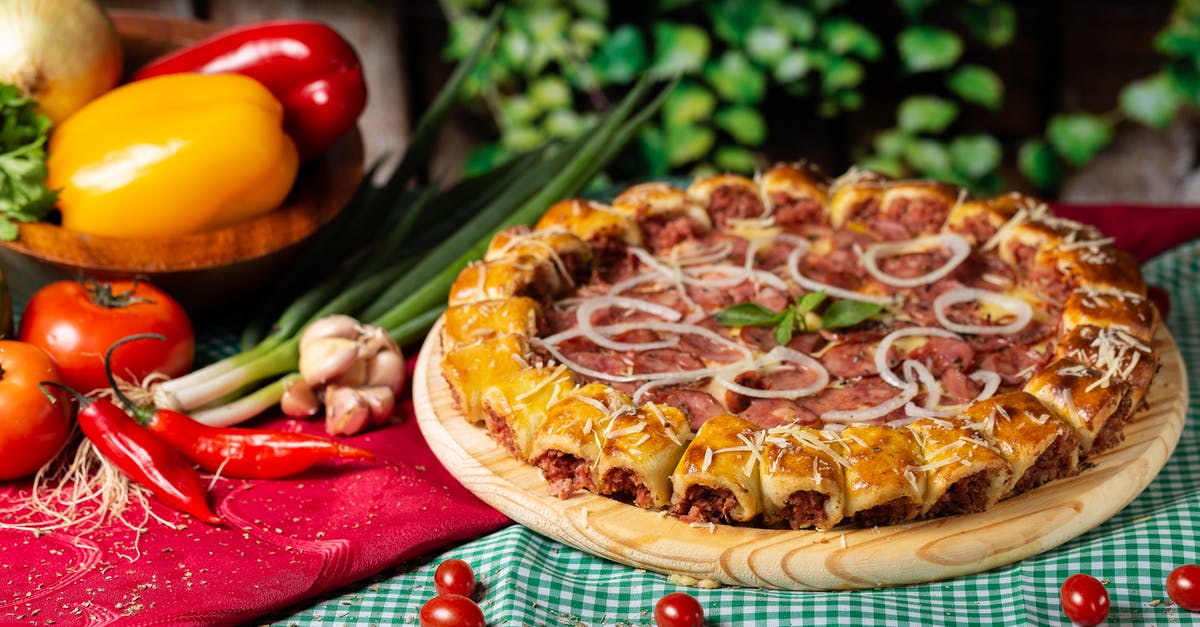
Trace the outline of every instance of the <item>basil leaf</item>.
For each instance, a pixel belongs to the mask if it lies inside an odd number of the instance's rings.
[[[807,313],[812,311],[827,299],[827,294],[823,291],[817,291],[806,294],[802,297],[796,299],[796,309],[801,313]]]
[[[789,308],[777,313],[759,304],[750,302],[744,302],[727,308],[713,315],[716,321],[725,326],[772,326],[778,324],[784,317]]]
[[[878,304],[852,300],[840,300],[831,304],[822,316],[822,328],[828,329],[849,327],[859,323],[881,312],[883,307]]]
[[[781,346],[785,346],[790,342],[795,328],[796,318],[796,312],[794,308],[788,307],[782,313],[782,319],[774,330],[774,336],[776,340]]]

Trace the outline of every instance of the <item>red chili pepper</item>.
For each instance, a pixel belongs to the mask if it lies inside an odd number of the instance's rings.
[[[137,422],[116,405],[107,399],[91,399],[66,386],[52,382],[43,382],[64,389],[77,397],[80,407],[76,417],[82,432],[102,454],[136,482],[148,488],[162,503],[210,524],[223,524],[223,520],[210,509],[207,503],[207,491],[202,479],[186,458]]]
[[[251,479],[273,479],[292,475],[303,471],[322,461],[336,459],[372,460],[376,457],[368,451],[339,443],[324,437],[300,433],[228,427],[221,428],[205,425],[182,413],[161,409],[149,413],[144,424],[197,465],[208,471],[226,476]],[[146,411],[137,409],[135,413]]]
[[[133,80],[174,73],[239,73],[261,81],[281,102],[285,111],[285,129],[296,143],[302,158],[306,160],[321,154],[354,125],[366,105],[367,89],[360,61],[353,47],[337,32],[325,24],[303,20],[284,20],[239,26],[224,30],[191,46],[157,59],[135,73]]]
[[[153,334],[139,334],[123,338],[111,346],[106,357],[105,367],[113,393],[133,414],[136,420],[156,434],[195,464],[208,471],[226,476],[251,479],[275,479],[299,473],[322,461],[335,459],[372,460],[376,457],[370,452],[315,435],[269,430],[208,426],[180,412],[163,409],[154,410],[137,407],[118,387],[107,362],[116,347],[128,341],[151,338],[165,340],[164,336]]]

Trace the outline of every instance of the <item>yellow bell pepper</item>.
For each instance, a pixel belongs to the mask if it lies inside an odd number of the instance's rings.
[[[73,114],[51,133],[48,162],[48,187],[60,190],[58,202],[64,229],[114,237],[147,238],[195,233],[235,224],[280,206],[294,182],[300,162],[295,145],[282,129],[283,107],[259,82],[239,74],[176,74],[135,81],[104,94]]]

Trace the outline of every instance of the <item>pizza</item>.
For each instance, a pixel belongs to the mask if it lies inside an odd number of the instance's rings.
[[[512,227],[496,234],[482,260],[463,269],[452,286],[440,331],[441,369],[457,409],[518,459],[540,469],[549,493],[564,499],[584,490],[672,515],[690,523],[826,530],[839,525],[870,526],[987,510],[1008,497],[1082,471],[1087,460],[1120,443],[1159,366],[1153,339],[1160,323],[1136,261],[1092,227],[1054,216],[1038,199],[1016,193],[976,199],[954,186],[924,180],[898,180],[855,169],[833,180],[804,162],[779,164],[751,178],[727,174],[699,178],[684,188],[659,181],[634,185],[606,203],[573,198],[552,205],[534,227]]]

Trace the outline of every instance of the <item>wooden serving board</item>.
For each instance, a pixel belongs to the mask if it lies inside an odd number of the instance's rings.
[[[670,575],[682,583],[700,586],[718,584],[793,590],[845,590],[928,582],[985,571],[1041,553],[1080,535],[1109,519],[1147,487],[1167,461],[1181,434],[1187,410],[1187,380],[1180,352],[1167,331],[1161,329],[1154,343],[1163,365],[1146,397],[1148,405],[1126,429],[1125,443],[1090,460],[1088,468],[1079,474],[1004,501],[987,512],[868,529],[838,528],[827,532],[760,529],[731,526],[695,527],[666,515],[585,492],[563,500],[548,495],[538,470],[513,458],[479,426],[470,425],[454,407],[448,387],[440,373],[440,323],[430,333],[417,362],[412,389],[419,426],[433,451],[455,477],[484,501],[532,530],[584,551],[617,562]]]

